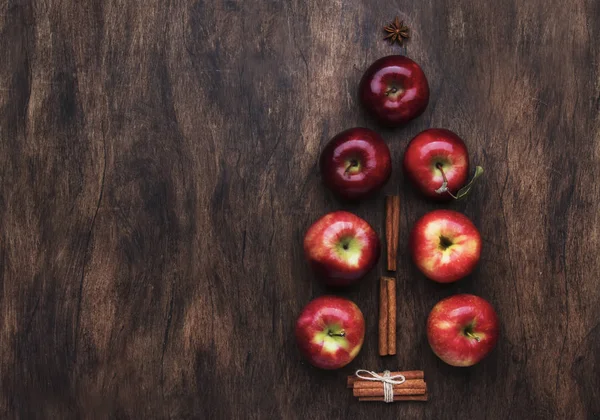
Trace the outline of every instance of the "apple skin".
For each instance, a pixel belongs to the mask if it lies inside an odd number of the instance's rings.
[[[359,89],[359,98],[366,110],[381,123],[390,126],[400,126],[421,115],[425,110],[429,101],[429,87],[427,79],[422,69],[417,63],[405,56],[397,55],[392,55],[378,59],[365,72],[360,82]]]
[[[420,133],[411,140],[404,154],[403,167],[406,176],[419,191],[428,198],[442,201],[452,199],[451,195],[446,192],[440,194],[435,191],[442,186],[444,179],[438,165],[440,165],[448,181],[447,187],[455,196],[467,181],[469,170],[469,156],[467,148],[461,138],[450,130],[434,128],[426,130]]]
[[[304,249],[307,260],[318,277],[327,285],[336,287],[345,286],[355,283],[374,267],[378,260],[380,253],[380,241],[374,229],[363,219],[351,213],[344,211],[337,211],[325,215],[315,222],[308,230],[304,239]]]
[[[326,186],[340,197],[351,200],[363,198],[382,187],[388,180],[391,174],[391,163],[390,150],[379,134],[367,128],[356,127],[344,131],[333,137],[323,150],[320,157],[320,169],[323,181]]]
[[[496,345],[499,333],[498,318],[494,309],[489,302],[478,296],[467,294],[458,294],[439,301],[430,312],[427,323],[427,335],[429,343],[434,353],[447,364],[459,367],[466,367],[474,365],[483,359]]]
[[[424,274],[430,279],[440,283],[450,283],[458,280],[471,273],[479,261],[482,243],[480,234],[472,222],[463,214],[450,210],[435,210],[426,214],[417,221],[411,231],[409,239],[409,248],[414,262],[420,270]]]
[[[365,332],[365,322],[362,312],[354,302],[344,298],[326,295],[317,298],[308,303],[303,309],[296,322],[295,333],[298,346],[302,353],[313,366],[324,369],[338,369],[350,363],[358,354],[363,344]]]

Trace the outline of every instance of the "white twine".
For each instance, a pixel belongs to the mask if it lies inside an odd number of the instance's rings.
[[[355,372],[355,376],[364,380],[371,381],[377,381],[382,382],[383,387],[384,391],[384,400],[386,403],[390,403],[394,401],[393,390],[393,385],[405,383],[406,378],[400,374],[392,376],[390,370],[385,370],[382,376],[375,372],[362,369],[360,369]],[[364,376],[365,373],[371,376]]]

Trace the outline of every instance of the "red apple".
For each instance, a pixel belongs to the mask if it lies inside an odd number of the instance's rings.
[[[463,187],[467,181],[469,169],[469,155],[466,147],[461,138],[451,131],[444,129],[429,129],[420,133],[411,140],[405,152],[403,164],[405,174],[420,191],[427,197],[439,200],[447,200],[457,195],[459,189]],[[446,180],[447,191],[440,190]]]
[[[479,260],[481,249],[481,238],[477,229],[471,221],[464,215],[455,211],[447,210],[436,210],[426,214],[416,222],[410,234],[409,245],[413,261],[422,272],[430,279],[440,283],[449,283],[461,279],[472,272]]]
[[[304,239],[304,249],[306,257],[314,271],[328,286],[345,286],[356,282],[375,266],[380,254],[380,241],[375,231],[366,221],[351,213],[344,211],[337,211],[328,214],[316,221],[308,230]]]
[[[326,186],[340,196],[347,199],[359,199],[369,194],[383,186],[389,178],[391,173],[391,160],[389,148],[378,134],[372,130],[365,128],[353,128],[342,132],[333,137],[321,153],[320,162],[320,168],[323,180]]]
[[[445,362],[453,366],[465,367],[474,365],[484,358],[496,345],[499,333],[498,318],[491,304],[480,297],[468,294],[459,294],[444,299],[436,304],[430,313],[427,323],[427,335],[429,343],[434,353]]]
[[[364,340],[365,324],[362,312],[355,303],[347,299],[334,296],[322,296],[313,300],[305,306],[296,323],[295,333],[297,342],[301,351],[311,364],[321,369],[337,369],[346,365],[354,359],[361,349]]]
[[[399,55],[392,55],[377,60],[368,68],[361,80],[359,87],[359,97],[364,107],[378,120],[384,124],[394,126],[402,125],[422,114],[425,110],[429,101],[429,86],[426,76],[419,65],[407,57]]]

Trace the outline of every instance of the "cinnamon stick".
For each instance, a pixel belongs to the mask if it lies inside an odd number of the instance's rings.
[[[385,278],[383,276],[380,280],[379,310],[379,326],[378,331],[379,355],[382,356],[388,355],[388,324],[389,320],[388,297],[388,290]]]
[[[411,371],[395,371],[390,373],[390,376],[395,376],[400,375],[404,376],[406,380],[420,379],[424,379],[424,372],[420,370],[415,370]],[[354,384],[359,381],[363,381],[362,379],[354,375],[352,375],[347,377],[347,388],[352,388]],[[379,375],[383,376],[382,372],[379,373]],[[368,382],[374,382],[373,380]]]
[[[378,388],[353,388],[353,395],[356,397],[384,397],[384,391],[383,384],[379,384],[382,385]],[[394,396],[401,395],[401,396],[414,395],[426,395],[426,388],[411,389],[409,388],[401,388],[399,389],[394,389],[393,392]]]
[[[387,267],[388,271],[396,271],[397,252],[398,248],[399,236],[400,212],[400,197],[396,195],[394,196],[386,196],[386,233],[387,255]]]
[[[388,337],[387,341],[388,349],[388,355],[396,355],[396,280],[393,278],[386,278],[387,287],[388,309]]]
[[[416,379],[412,380],[407,380],[401,384],[394,384],[393,387],[395,389],[400,389],[407,388],[411,389],[426,388],[426,382],[422,379]],[[360,389],[367,388],[375,388],[379,389],[382,387],[382,383],[378,381],[372,381],[361,380],[354,382],[353,387],[355,389],[362,388]]]
[[[400,396],[394,396],[394,401],[428,401],[428,395],[427,393],[423,395]],[[366,401],[366,402],[370,401],[375,402],[379,401],[382,402],[384,401],[384,397],[361,397],[360,396],[359,401]]]

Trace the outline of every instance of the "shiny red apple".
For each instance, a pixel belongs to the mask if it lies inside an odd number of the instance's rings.
[[[415,62],[407,57],[399,55],[392,55],[380,59],[374,62],[363,75],[359,87],[359,97],[364,107],[381,123],[392,126],[398,126],[406,123],[422,114],[425,110],[429,101],[429,87],[427,79],[421,67]]]
[[[447,210],[435,210],[428,213],[418,220],[413,227],[409,239],[409,246],[413,261],[421,271],[430,279],[440,283],[449,283],[460,279],[471,273],[479,261],[481,250],[481,238],[477,229],[471,221],[464,215],[455,211]]]
[[[480,297],[468,294],[458,294],[445,299],[437,303],[431,311],[427,323],[427,335],[429,343],[434,353],[445,362],[453,366],[465,367],[474,365],[484,358],[495,346],[499,335],[498,319],[496,313],[490,303]]]
[[[337,211],[328,214],[316,221],[308,230],[304,239],[304,249],[306,257],[313,270],[324,283],[331,286],[344,286],[352,284],[359,280],[375,266],[380,254],[380,241],[374,229],[363,219],[351,213],[344,211]]]
[[[363,314],[356,304],[347,299],[334,296],[322,296],[313,300],[305,306],[296,322],[295,332],[297,343],[301,351],[311,364],[321,369],[337,369],[346,365],[356,357],[360,350],[364,341],[365,325]]]
[[[403,167],[406,177],[417,187],[421,193],[430,198],[438,200],[447,200],[457,195],[459,190],[464,186],[467,180],[469,171],[469,156],[467,148],[461,138],[450,130],[442,129],[429,129],[420,133],[410,141],[404,155]]]
[[[383,140],[377,133],[370,129],[357,127],[343,131],[332,138],[323,150],[320,157],[320,168],[324,184],[335,193],[343,198],[350,199],[356,199],[363,198],[384,185],[389,179],[391,172],[391,160],[389,148]]]

